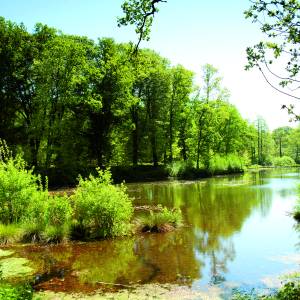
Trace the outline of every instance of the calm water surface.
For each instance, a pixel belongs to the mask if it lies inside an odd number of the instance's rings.
[[[29,258],[36,264],[39,270],[37,275],[40,280],[39,288],[60,291],[90,291],[108,286],[102,282],[128,285],[138,283],[173,283],[190,286],[194,289],[204,289],[215,284],[225,290],[234,287],[249,289],[253,287],[272,287],[276,285],[279,275],[299,269],[300,258],[298,245],[300,241],[298,233],[294,229],[295,223],[291,217],[287,215],[292,209],[297,198],[297,187],[300,182],[299,172],[286,170],[275,170],[232,176],[220,177],[196,181],[170,181],[140,184],[128,184],[128,192],[135,200],[135,205],[155,205],[160,204],[170,207],[179,207],[183,213],[185,226],[171,233],[159,234],[145,234],[128,238],[89,243],[78,243],[54,246],[29,246],[16,248],[16,255]]]

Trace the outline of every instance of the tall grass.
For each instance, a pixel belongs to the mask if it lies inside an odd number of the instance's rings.
[[[209,161],[209,173],[212,174],[226,174],[230,173],[243,172],[244,168],[244,159],[234,154],[230,154],[225,156],[216,155],[212,157]]]
[[[166,169],[169,175],[169,176],[184,179],[190,179],[207,176],[207,172],[202,168],[197,170],[195,166],[195,163],[191,161],[175,161],[167,165]]]
[[[205,168],[203,163],[201,168],[197,169],[194,162],[190,161],[184,162],[186,161],[175,161],[168,165],[167,169],[169,176],[174,177],[186,179],[190,179],[204,177],[211,175],[222,174],[226,174],[242,172],[244,171],[245,163],[245,159],[235,154],[230,154],[222,156],[218,154],[216,154],[210,158],[208,162],[208,167]]]
[[[0,222],[0,244],[9,244],[21,241],[23,237],[24,231],[20,225],[21,224],[1,224]]]

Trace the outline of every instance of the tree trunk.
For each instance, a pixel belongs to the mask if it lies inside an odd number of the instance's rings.
[[[135,127],[134,128],[132,132],[132,162],[134,166],[137,166],[138,162],[138,153],[139,145],[138,140],[139,136],[138,119],[138,115],[137,110],[136,108],[132,108],[131,114],[133,123]]]

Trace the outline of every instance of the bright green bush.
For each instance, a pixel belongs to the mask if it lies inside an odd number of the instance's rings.
[[[287,156],[283,156],[281,157],[277,157],[273,159],[273,165],[276,166],[280,167],[295,166],[296,164],[295,162],[291,157]]]
[[[69,223],[72,215],[72,209],[69,200],[66,196],[50,196],[46,204],[45,213],[45,221],[46,225],[55,226],[62,226]]]
[[[17,223],[21,221],[22,217],[26,215],[27,210],[33,202],[41,202],[45,198],[46,194],[42,186],[40,177],[33,174],[31,170],[26,170],[24,160],[19,157],[15,158],[16,159],[10,158],[6,162],[2,161],[0,163],[0,222],[4,224]]]
[[[57,242],[62,240],[68,238],[70,231],[70,225],[72,214],[72,208],[70,204],[69,199],[65,196],[53,196],[49,197],[45,206],[44,218],[45,224],[45,229],[43,233],[44,238],[48,243],[53,241]]]
[[[74,205],[74,211],[77,224],[74,228],[74,230],[79,230],[86,233],[85,234],[89,237],[97,238],[119,236],[128,233],[130,221],[133,213],[133,208],[131,200],[126,193],[126,188],[122,185],[118,186],[112,185],[111,174],[109,171],[102,171],[98,169],[98,176],[96,177],[90,175],[88,179],[80,178],[79,184],[72,198]]]
[[[32,203],[28,210],[27,217],[23,219],[22,230],[23,228],[23,237],[24,241],[35,241],[54,242],[58,242],[68,238],[70,231],[70,226],[72,214],[72,208],[70,204],[69,199],[65,196],[47,196],[43,202],[39,201]]]

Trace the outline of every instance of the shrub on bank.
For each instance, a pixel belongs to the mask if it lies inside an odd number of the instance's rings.
[[[44,239],[48,242],[57,241],[61,241],[69,237],[70,231],[70,224],[73,211],[68,198],[65,196],[50,196],[47,201],[45,208],[44,216],[45,222]]]
[[[74,206],[75,224],[73,224],[73,229],[75,236],[78,232],[90,238],[101,238],[119,236],[127,234],[129,230],[129,225],[133,212],[133,208],[131,200],[126,193],[125,185],[116,186],[112,184],[111,175],[110,171],[103,171],[98,168],[98,176],[90,175],[88,179],[80,178],[79,183],[74,195],[71,198],[73,202]]]
[[[68,198],[65,196],[50,196],[48,195],[43,202],[38,202],[34,203],[29,207],[27,217],[23,221],[22,225],[23,233],[23,240],[27,241],[59,242],[68,238],[70,234],[70,228],[72,213],[73,211]]]
[[[295,162],[291,157],[287,156],[283,156],[281,157],[277,157],[273,159],[273,165],[277,167],[282,167],[295,166],[296,164]]]
[[[0,222],[4,224],[18,223],[26,213],[31,204],[43,201],[47,195],[47,191],[43,191],[40,177],[33,174],[32,170],[27,170],[23,159],[18,157],[14,159],[11,158],[5,162],[0,162]]]

